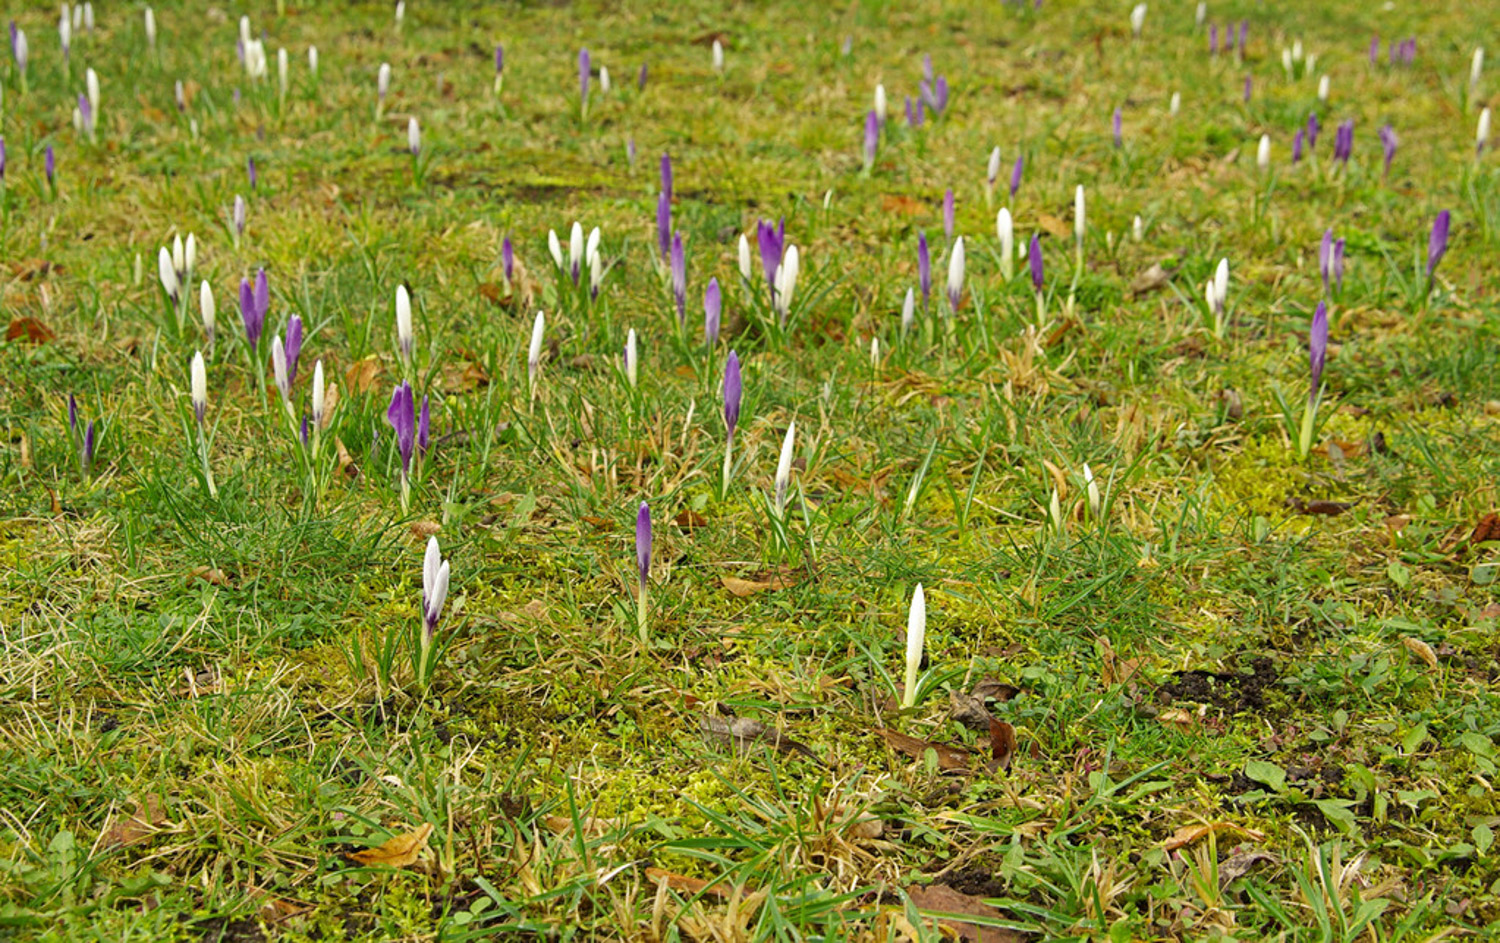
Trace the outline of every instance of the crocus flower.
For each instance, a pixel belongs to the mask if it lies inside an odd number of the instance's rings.
[[[78,415],[77,404],[75,395],[70,393],[68,399],[68,416],[70,432],[73,436],[77,436]]]
[[[319,56],[317,46],[309,46],[307,54],[309,72],[313,79],[317,80],[319,69]]]
[[[864,129],[863,156],[864,168],[867,172],[871,170],[875,162],[879,139],[879,120],[876,112],[872,110],[867,113]]]
[[[570,231],[569,248],[569,269],[573,283],[578,286],[582,271],[581,267],[586,261],[584,254],[584,237],[582,228],[579,222],[575,220]]]
[[[179,301],[180,287],[178,280],[177,271],[171,252],[164,246],[159,249],[159,279],[165,293],[175,306]]]
[[[586,108],[589,87],[590,69],[590,55],[587,48],[581,48],[578,55],[578,64],[580,87],[580,96],[582,105]]]
[[[783,440],[774,481],[775,494],[774,505],[775,514],[780,519],[784,514],[792,467],[795,432],[795,422],[790,422]]]
[[[417,446],[421,454],[425,456],[431,447],[430,428],[430,404],[428,395],[424,394],[418,417],[417,430]]]
[[[720,332],[722,305],[721,291],[716,278],[711,278],[705,291],[704,296],[705,326],[705,336],[707,343],[711,346],[715,344]]]
[[[639,504],[636,526],[636,561],[640,587],[644,590],[649,580],[652,545],[652,533],[651,516],[647,502],[643,501]]]
[[[767,221],[759,221],[757,227],[758,244],[764,273],[769,285],[774,289],[777,274],[782,261],[784,246],[784,218],[776,228]]]
[[[731,351],[725,363],[723,383],[723,410],[728,440],[733,439],[740,415],[743,387],[740,361],[735,351]]]
[[[1426,273],[1430,281],[1434,272],[1447,250],[1451,220],[1450,211],[1445,209],[1437,214],[1431,230],[1428,249]]]
[[[962,298],[965,269],[965,254],[963,238],[959,237],[955,242],[950,255],[947,283],[947,296],[951,314],[956,315]]]
[[[282,395],[289,411],[291,410],[291,395],[285,348],[281,337],[273,336],[271,351],[271,359],[275,384]]]
[[[295,383],[303,338],[303,322],[299,315],[293,314],[289,320],[286,332],[285,352],[287,360],[288,386]]]
[[[922,67],[924,79],[930,83],[934,78],[934,70],[930,53],[924,54]]]
[[[1391,125],[1387,124],[1382,127],[1378,133],[1383,152],[1383,172],[1385,176],[1389,175],[1391,165],[1397,150],[1399,140]]]
[[[1476,47],[1471,60],[1471,67],[1469,77],[1469,85],[1471,90],[1477,87],[1481,79],[1482,75],[1485,58],[1485,52],[1483,47]]]
[[[913,289],[908,288],[904,297],[901,313],[901,327],[903,334],[908,333],[914,325],[915,317],[915,298]]]
[[[780,316],[780,323],[785,327],[790,311],[800,267],[800,256],[797,246],[792,245],[787,248],[785,257],[777,272],[773,293],[774,305]]]
[[[44,163],[45,176],[49,187],[55,187],[56,161],[53,145],[49,144],[45,148]]]
[[[544,312],[538,311],[534,323],[528,351],[528,375],[531,397],[535,397],[540,376],[542,347],[545,325]]]
[[[624,368],[627,380],[631,388],[636,388],[638,380],[638,344],[636,331],[632,327],[628,332],[624,350]]]
[[[1218,29],[1217,24],[1210,24],[1209,29],[1209,51],[1212,56],[1218,54]]]
[[[718,38],[714,38],[711,48],[711,62],[713,70],[717,73],[722,73],[724,70],[724,50],[721,42]]]
[[[1114,145],[1117,149],[1122,147],[1122,113],[1120,109],[1116,108],[1113,113],[1112,120],[1112,127],[1113,141]]]
[[[1243,102],[1250,103],[1252,96],[1252,76],[1247,73],[1244,78],[1243,87]]]
[[[907,625],[904,687],[902,694],[902,708],[910,708],[915,706],[917,693],[917,684],[925,641],[926,621],[925,595],[922,584],[918,583],[915,588],[911,600]]]
[[[505,279],[508,284],[514,279],[514,252],[512,242],[508,235],[503,239],[502,246],[502,267]]]
[[[1038,234],[1034,233],[1028,249],[1028,262],[1034,289],[1039,295],[1042,291],[1044,284],[1044,266]]]
[[[945,234],[945,241],[952,243],[955,219],[955,207],[953,190],[949,188],[945,192],[943,203],[943,218]]]
[[[252,191],[257,188],[258,178],[257,168],[253,156],[247,157],[247,175],[249,186]]]
[[[268,279],[264,267],[257,270],[254,295],[260,321],[262,325],[268,313],[270,301]]]
[[[311,398],[311,407],[312,419],[316,431],[323,427],[326,407],[326,390],[324,370],[321,359],[315,362],[313,376]]]
[[[921,126],[923,117],[922,110],[922,106],[919,101],[914,108],[913,99],[909,96],[905,96],[905,114],[909,127],[914,128]]]
[[[387,422],[393,428],[402,465],[401,473],[404,482],[409,472],[416,441],[416,416],[413,390],[408,382],[404,381],[394,390],[387,412]]]
[[[1331,81],[1329,76],[1326,74],[1320,77],[1317,90],[1318,101],[1326,103],[1329,97],[1331,89]]]
[[[1335,286],[1341,292],[1344,272],[1344,262],[1346,243],[1345,238],[1338,238],[1334,244],[1332,251],[1332,269]]]
[[[658,246],[660,257],[664,262],[669,259],[671,244],[671,196],[668,190],[664,189],[659,193],[657,212],[657,230]]]
[[[1169,116],[1174,118],[1180,113],[1181,97],[1181,93],[1174,91],[1169,100]]]
[[[1307,133],[1306,138],[1306,142],[1309,149],[1314,148],[1321,129],[1319,120],[1315,112],[1310,112],[1307,119],[1306,128]]]
[[[1021,184],[1024,165],[1024,155],[1018,155],[1014,164],[1011,177],[1009,190],[1011,198],[1014,199],[1018,191]]]
[[[424,643],[430,644],[435,634],[449,590],[451,571],[449,562],[442,558],[437,538],[433,536],[429,540],[424,556],[423,575],[423,617]]]
[[[1081,258],[1086,232],[1086,202],[1085,191],[1083,185],[1077,185],[1075,189],[1075,213],[1074,226],[1075,240]]]
[[[661,191],[670,202],[673,194],[673,169],[669,152],[663,152],[660,163]]]
[[[153,9],[149,6],[144,9],[144,31],[149,46],[154,48],[156,41],[157,34],[156,23]]]
[[[1334,236],[1331,228],[1325,230],[1320,242],[1318,255],[1320,272],[1324,285],[1325,292],[1330,288],[1332,249],[1334,241]]]
[[[81,449],[81,461],[86,476],[91,469],[95,453],[96,439],[95,421],[90,420],[86,426]]]
[[[1088,464],[1084,463],[1082,467],[1090,515],[1092,519],[1097,520],[1101,517],[1102,501],[1099,486]]]
[[[1305,135],[1305,129],[1299,128],[1294,136],[1292,150],[1292,164],[1297,164],[1302,159]]]
[[[377,73],[377,110],[383,105],[384,101],[388,94],[391,76],[391,66],[387,63],[382,63],[379,67]]]
[[[1144,24],[1148,6],[1144,3],[1138,3],[1132,9],[1130,15],[1130,25],[1133,36],[1139,38]]]
[[[739,271],[744,281],[748,283],[752,276],[752,257],[748,239],[744,233],[739,236],[737,258]]]
[[[919,285],[921,290],[924,312],[928,307],[930,302],[931,284],[931,264],[929,247],[924,231],[919,231],[917,257],[918,255]]]
[[[414,336],[411,305],[408,291],[404,284],[398,284],[395,294],[395,319],[399,354],[403,362],[410,363],[414,346]]]
[[[678,314],[679,326],[685,326],[686,274],[685,250],[682,239],[681,232],[674,234],[671,250],[670,271],[671,287]]]
[[[410,117],[408,123],[407,131],[408,149],[414,159],[419,156],[421,145],[421,139],[420,128],[416,117]]]
[[[6,153],[4,139],[0,136],[0,183],[4,183],[6,164]]]
[[[888,112],[887,95],[883,84],[877,84],[874,91],[873,98],[873,108],[880,126],[885,124]]]
[[[192,406],[197,423],[200,427],[204,424],[207,402],[207,387],[205,362],[201,351],[195,353],[191,362],[190,373],[190,393]]]
[[[940,75],[935,78],[933,89],[934,103],[934,113],[939,114],[945,113],[949,98],[949,86],[945,75]]]
[[[21,79],[24,89],[25,75],[29,59],[29,47],[25,32],[18,29],[12,20],[11,25],[11,33],[12,51],[17,70],[21,75]]]
[[[1239,25],[1238,32],[1237,51],[1243,59],[1247,42],[1248,24],[1248,20],[1242,20]]]
[[[236,194],[232,212],[232,223],[234,228],[236,240],[242,238],[246,227],[246,220],[247,214],[245,201],[242,196]]]
[[[638,90],[643,91],[647,84],[648,78],[648,64],[643,62],[638,73]]]
[[[1490,137],[1491,125],[1491,108],[1485,107],[1481,112],[1477,122],[1476,135],[1476,156],[1481,155]]]
[[[1257,149],[1257,165],[1259,170],[1263,173],[1269,171],[1271,160],[1271,142],[1269,134],[1263,134],[1259,141]]]
[[[239,291],[240,307],[247,340],[251,348],[252,356],[255,354],[263,325],[263,321],[256,303],[253,288],[249,279],[243,279]]]
[[[1311,324],[1309,339],[1309,354],[1310,380],[1309,403],[1315,402],[1321,387],[1321,379],[1326,359],[1329,328],[1327,306],[1325,302],[1320,301],[1315,311]]]
[[[1002,207],[997,214],[996,226],[997,234],[1000,245],[1000,263],[1003,280],[1009,281],[1014,274],[1014,230],[1012,218],[1008,209]]]
[[[997,146],[992,149],[987,162],[986,173],[986,186],[987,194],[992,193],[1000,172],[1001,158],[1000,148]]]

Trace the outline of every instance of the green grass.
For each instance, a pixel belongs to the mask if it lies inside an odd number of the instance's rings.
[[[1126,4],[897,5],[476,6],[415,1],[399,31],[386,5],[257,8],[271,76],[247,80],[234,52],[238,13],[162,4],[152,51],[138,9],[103,4],[63,70],[53,9],[17,13],[32,48],[25,94],[8,58],[3,71],[0,307],[7,325],[46,327],[0,346],[0,927],[36,939],[937,939],[942,884],[1006,939],[1392,941],[1496,932],[1500,676],[1496,669],[1497,542],[1469,536],[1500,503],[1500,316],[1493,290],[1500,196],[1494,153],[1474,161],[1474,121],[1500,78],[1467,88],[1472,44],[1500,26],[1496,12],[1446,0],[1394,12],[1342,0],[1286,10],[1210,4],[1215,23],[1250,18],[1248,57],[1210,59],[1190,10],[1152,4],[1142,40],[1130,40]],[[1305,401],[1309,321],[1323,291],[1316,246],[1326,227],[1348,240],[1314,451],[1303,461],[1277,403]],[[431,396],[433,438],[402,514],[387,403],[401,376],[392,301],[400,283],[414,299],[416,394]],[[316,358],[340,393],[322,452],[310,463],[260,370],[293,312],[307,325],[293,401],[305,412]],[[399,644],[421,619],[423,547],[434,532],[454,569],[435,680],[423,693]],[[204,487],[188,393],[200,277],[214,286],[219,336],[207,357],[214,497]],[[994,217],[1017,154],[1027,161],[1013,211],[1018,245],[1042,232],[1049,322],[1040,332],[1025,262],[1003,280]],[[787,328],[768,315],[754,224],[782,218],[803,263]],[[666,149],[675,167],[673,223],[688,247],[687,329],[681,332],[655,246],[659,157]],[[954,719],[957,700],[988,678],[1020,692],[988,708],[1018,736],[1010,772],[986,770],[990,741]],[[545,234],[599,226],[608,274],[592,305],[551,264]],[[187,322],[179,327],[155,281],[157,248],[191,231],[200,245]],[[917,708],[899,711],[908,599],[919,581],[928,595],[926,658]],[[962,311],[945,319],[942,193],[952,187],[969,263]],[[637,640],[633,523],[643,499],[656,523],[648,646]],[[720,374],[730,348],[745,361],[745,401],[725,496]],[[953,89],[948,113],[911,130],[901,117],[928,54]],[[273,296],[257,364],[241,333],[237,288],[264,266]],[[412,867],[364,867],[348,857],[428,822],[435,831]],[[933,243],[933,311],[900,331],[920,230]],[[892,750],[880,730],[973,749],[966,773]],[[1201,288],[1222,256],[1232,265],[1227,332],[1207,329]],[[873,172],[861,172],[862,118],[880,82],[892,107]],[[768,507],[780,441],[795,420],[797,464],[784,520]],[[1453,240],[1430,293],[1420,271],[1434,214],[1453,211]],[[103,85],[96,143],[70,126],[87,66]],[[731,715],[779,732],[806,750],[712,735]],[[723,286],[725,338],[703,344],[701,297],[711,276]],[[1414,65],[1367,64],[1373,34],[1419,41]],[[101,432],[88,475],[67,421],[68,395]],[[613,76],[579,115],[578,47]],[[1313,159],[1290,165],[1290,137],[1314,109],[1324,125]],[[538,395],[528,395],[527,348],[536,309],[547,316]],[[1288,81],[1279,56],[1296,38],[1319,57],[1314,76]],[[1074,272],[1073,189],[1088,192],[1086,267]],[[617,363],[629,328],[640,336],[641,384],[632,390]],[[1354,159],[1333,169],[1334,128],[1355,119]],[[1375,131],[1389,121],[1402,142],[1387,180]],[[994,206],[984,196],[985,160],[998,144],[1003,168]],[[408,115],[424,133],[420,176],[405,148]],[[1083,463],[1103,488],[1103,515],[1089,514]],[[1130,283],[1158,262],[1167,284],[1137,295]],[[1180,848],[1171,836],[1198,823],[1229,823]],[[1253,165],[1261,133],[1274,140],[1270,180]],[[391,92],[376,120],[375,73],[392,64]],[[737,273],[739,234],[751,235],[754,278]],[[499,258],[509,235],[521,274],[507,287]],[[494,43],[506,48],[504,92],[492,93]],[[725,577],[787,584],[740,597]],[[249,203],[243,241],[228,222],[236,194]],[[276,49],[291,60],[286,100],[276,95]],[[56,194],[42,180],[47,145],[57,153]],[[723,76],[709,67],[716,35],[727,49]]]

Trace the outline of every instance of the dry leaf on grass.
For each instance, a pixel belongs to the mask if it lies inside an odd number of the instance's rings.
[[[1037,221],[1041,228],[1051,235],[1060,239],[1072,240],[1073,228],[1070,224],[1053,215],[1045,213],[1039,213]]]
[[[1135,276],[1128,289],[1131,294],[1138,296],[1161,288],[1169,282],[1170,276],[1163,268],[1160,263],[1153,263],[1150,267]]]
[[[53,340],[55,336],[54,332],[42,322],[35,318],[29,317],[20,317],[9,322],[6,334],[6,341],[12,341],[23,340],[28,343],[37,344],[47,343]]]
[[[967,771],[969,767],[969,752],[949,745],[922,740],[890,729],[878,728],[874,731],[885,740],[891,747],[899,752],[921,761],[929,750],[936,752],[939,768],[948,771]]]
[[[212,665],[196,672],[190,668],[183,668],[183,682],[171,692],[174,696],[185,698],[196,698],[217,693],[221,690],[222,680],[218,669]]]
[[[924,913],[974,917],[989,920],[1004,919],[1002,912],[978,899],[941,883],[925,887],[914,885],[907,888],[907,893],[918,909]],[[1020,943],[1027,938],[1017,931],[1006,928],[972,923],[948,917],[938,917],[937,923],[947,934],[970,943]]]
[[[1227,887],[1232,882],[1248,873],[1255,864],[1262,862],[1273,862],[1277,859],[1271,854],[1260,851],[1251,851],[1233,855],[1220,862],[1218,866],[1219,882],[1221,888]]]
[[[696,896],[700,894],[720,899],[727,897],[727,890],[720,884],[711,885],[707,881],[678,874],[656,867],[648,867],[645,872],[648,879],[658,884],[664,883],[672,890],[681,893]]]
[[[756,579],[752,580],[729,576],[722,577],[721,582],[724,588],[733,595],[737,597],[747,597],[761,592],[784,589],[795,585],[795,581],[789,581],[778,575],[771,575],[769,579],[763,580]]]
[[[226,587],[231,585],[229,577],[222,570],[205,566],[199,566],[192,569],[189,574],[189,581],[201,580],[215,586]]]
[[[884,194],[881,199],[882,211],[886,213],[899,213],[907,215],[920,215],[929,210],[928,204],[909,196],[897,194]]]
[[[429,520],[419,520],[413,522],[410,526],[410,531],[413,536],[419,540],[424,540],[441,532],[441,523]]]
[[[134,813],[126,818],[118,818],[105,833],[102,840],[102,845],[107,848],[119,848],[134,845],[150,837],[166,820],[161,808],[160,800],[154,795],[148,793],[143,802],[136,801]]]
[[[1172,708],[1159,712],[1157,718],[1160,722],[1178,727],[1183,730],[1191,729],[1197,724],[1197,718],[1193,713],[1181,708]]]
[[[396,868],[408,867],[416,863],[422,852],[427,846],[428,839],[433,829],[433,825],[425,822],[416,829],[396,835],[378,847],[350,853],[349,858],[364,866],[384,866]]]
[[[992,717],[989,726],[992,754],[992,759],[986,768],[993,772],[996,768],[1008,772],[1016,752],[1017,742],[1014,727],[1009,723],[997,720]]]
[[[381,366],[378,356],[372,355],[353,364],[347,369],[344,377],[346,386],[356,395],[374,390],[377,386],[381,370]]]
[[[1475,545],[1488,541],[1500,541],[1500,515],[1495,512],[1490,512],[1483,516],[1470,534],[1469,541],[1470,545]]]
[[[1431,646],[1423,640],[1413,637],[1405,637],[1401,640],[1406,649],[1413,655],[1432,669],[1437,670],[1439,666],[1437,655]]]
[[[700,718],[700,729],[709,737],[730,743],[741,748],[757,743],[763,743],[785,754],[803,756],[816,762],[820,762],[816,754],[807,746],[784,735],[775,729],[748,718],[705,715]]]
[[[340,472],[352,480],[358,477],[359,473],[358,467],[341,439],[335,437],[335,444],[338,464]]]
[[[1205,838],[1211,834],[1235,835],[1247,841],[1261,842],[1265,839],[1264,833],[1225,821],[1210,822],[1180,826],[1172,836],[1163,842],[1162,847],[1167,852],[1191,845]]]

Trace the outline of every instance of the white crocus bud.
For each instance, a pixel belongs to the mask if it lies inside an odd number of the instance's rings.
[[[607,67],[601,65],[599,69],[599,81],[602,94],[609,94],[611,87],[610,76]]]
[[[284,345],[281,337],[278,335],[273,337],[271,348],[271,359],[273,371],[274,382],[290,409],[290,384],[288,374],[288,365]]]
[[[185,259],[185,247],[180,235],[174,235],[171,250],[172,265],[180,280],[185,271],[186,266]]]
[[[901,313],[901,327],[903,334],[908,333],[914,325],[915,315],[915,300],[914,289],[909,287],[904,298]]]
[[[1487,107],[1481,111],[1478,119],[1476,131],[1476,144],[1479,151],[1483,150],[1487,144],[1491,130],[1491,109]]]
[[[1284,47],[1281,53],[1281,61],[1288,80],[1291,80],[1294,76],[1294,63],[1292,50],[1288,48]]]
[[[871,337],[870,356],[872,369],[878,368],[880,355],[879,345],[879,341],[878,337]]]
[[[197,422],[201,425],[204,420],[207,402],[207,387],[205,362],[201,351],[195,353],[191,362],[190,379],[191,402]]]
[[[751,251],[748,239],[745,235],[741,233],[738,245],[738,262],[740,274],[748,282],[752,277],[752,262]]]
[[[1317,92],[1318,100],[1322,103],[1326,103],[1329,97],[1331,84],[1329,75],[1320,76]]]
[[[565,264],[560,243],[555,230],[549,229],[548,238],[548,244],[549,252],[556,266],[559,270],[563,269]]]
[[[195,237],[194,233],[189,233],[184,245],[182,280],[185,285],[189,282],[195,267],[197,250]]]
[[[1133,36],[1139,37],[1142,31],[1147,12],[1147,5],[1144,3],[1139,3],[1132,8],[1130,15],[1130,25]]]
[[[379,68],[377,74],[377,93],[378,97],[382,102],[386,98],[389,91],[391,76],[391,66],[387,63],[382,63]]]
[[[1181,102],[1181,94],[1174,91],[1170,98],[1169,105],[1169,115],[1174,118],[1179,114]]]
[[[239,21],[239,37],[241,43],[247,45],[251,42],[252,34],[250,19],[247,15],[242,15]]]
[[[997,235],[1000,245],[1000,266],[1003,279],[1009,281],[1014,275],[1015,242],[1012,216],[1007,208],[1001,208],[997,214],[996,225]]]
[[[877,84],[874,91],[873,102],[873,109],[879,122],[884,123],[887,116],[887,100],[886,91],[883,84]]]
[[[408,289],[403,285],[398,285],[395,294],[395,316],[399,351],[402,361],[410,360],[414,346],[414,336],[411,304]]]
[[[922,584],[918,583],[913,592],[909,612],[906,637],[905,670],[902,708],[907,709],[915,706],[917,693],[917,683],[925,644],[926,616],[925,596]]]
[[[319,54],[316,46],[310,46],[307,53],[309,73],[316,79],[318,74],[319,62]]]
[[[1216,268],[1214,278],[1215,294],[1218,305],[1221,310],[1227,301],[1227,293],[1229,281],[1229,264],[1227,258],[1221,258]]]
[[[1132,234],[1134,241],[1139,242],[1143,241],[1144,235],[1144,227],[1142,219],[1139,215],[1133,217],[1132,228]]]
[[[713,42],[711,51],[712,67],[715,72],[720,73],[724,72],[724,52],[722,44],[720,40],[716,38]]]
[[[216,327],[216,303],[210,283],[206,280],[202,280],[200,287],[200,310],[202,322],[210,348],[214,342]]]
[[[284,97],[287,93],[289,86],[289,59],[287,51],[284,47],[278,49],[277,56],[277,68],[279,92]]]
[[[592,266],[599,257],[599,247],[602,237],[600,227],[594,227],[590,232],[587,238],[583,255],[586,263]]]
[[[1086,219],[1085,190],[1081,184],[1075,187],[1075,212],[1074,229],[1075,239],[1081,249],[1086,231]]]
[[[1206,2],[1199,2],[1196,7],[1195,14],[1195,28],[1201,29],[1206,19],[1207,7]]]
[[[1052,524],[1057,533],[1061,534],[1065,528],[1065,523],[1061,507],[1059,494],[1058,490],[1054,487],[1051,493],[1049,504],[1048,514]]]
[[[633,389],[638,385],[638,359],[637,334],[633,328],[628,331],[625,349],[625,370],[628,383]]]
[[[577,272],[584,261],[584,235],[581,225],[575,221],[572,226],[570,234],[568,260],[570,272]]]
[[[1263,172],[1270,170],[1271,154],[1271,141],[1268,134],[1263,134],[1260,139],[1257,150],[1257,166]]]
[[[92,108],[95,122],[99,121],[101,97],[99,77],[93,68],[88,68],[85,74],[86,94]]]
[[[1083,470],[1091,519],[1098,521],[1101,515],[1102,505],[1100,490],[1088,464],[1084,463]]]
[[[950,308],[950,314],[956,315],[962,296],[965,273],[965,256],[964,241],[962,237],[958,237],[950,254],[947,282],[947,292]]]
[[[419,123],[415,116],[409,118],[407,131],[408,139],[408,149],[414,157],[420,153],[421,137]]]
[[[178,300],[179,290],[179,283],[177,275],[177,270],[173,263],[173,254],[165,247],[161,247],[158,258],[159,264],[159,276],[160,282],[167,295],[174,303]]]
[[[146,38],[149,46],[154,48],[156,43],[157,33],[156,22],[153,9],[149,6],[144,9],[144,26]]]
[[[783,321],[790,311],[800,267],[800,254],[797,246],[793,245],[787,248],[783,261],[777,272],[777,301]]]
[[[1471,89],[1477,86],[1482,76],[1485,55],[1483,47],[1476,47],[1472,57],[1469,78],[1469,82]]]
[[[404,22],[405,10],[405,4],[404,0],[398,0],[394,10],[395,18],[395,23],[398,31]]]
[[[86,2],[83,6],[83,26],[88,32],[93,32],[95,28],[95,21],[93,8],[91,2]]]
[[[324,368],[320,358],[315,364],[313,375],[311,401],[311,414],[312,423],[315,429],[321,429],[323,425],[326,395]]]
[[[531,396],[535,396],[540,375],[542,347],[545,328],[545,320],[543,312],[538,311],[534,323],[528,350],[528,374]]]
[[[774,506],[775,514],[779,519],[783,516],[786,504],[786,499],[789,488],[792,467],[795,432],[795,422],[791,422],[784,436],[774,480],[775,493]]]
[[[1000,173],[1001,155],[1000,149],[997,145],[992,150],[988,158],[986,170],[986,187],[992,189]]]

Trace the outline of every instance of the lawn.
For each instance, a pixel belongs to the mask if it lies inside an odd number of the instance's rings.
[[[270,939],[1432,940],[1500,932],[1500,752],[1500,265],[1500,137],[1485,138],[1500,67],[1476,62],[1475,46],[1500,35],[1500,8],[1443,0],[1390,10],[1362,2],[1152,4],[1133,20],[1129,3],[575,4],[113,4],[13,9],[10,56],[0,57],[0,782],[0,931],[19,939],[244,941]]]

